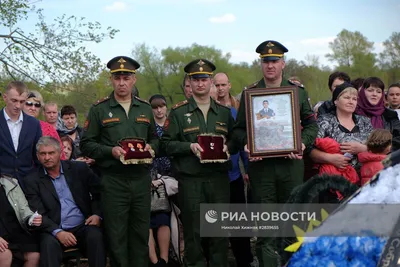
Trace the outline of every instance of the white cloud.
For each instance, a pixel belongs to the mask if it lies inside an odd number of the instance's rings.
[[[235,21],[236,19],[236,17],[232,14],[225,14],[225,15],[218,17],[213,17],[209,18],[209,21],[212,23],[231,23]]]
[[[127,9],[128,8],[126,3],[124,2],[118,1],[116,2],[115,2],[111,5],[104,7],[105,11],[111,12],[126,11]]]
[[[244,62],[251,64],[254,60],[258,58],[257,54],[253,51],[247,51],[239,49],[232,49],[232,50],[228,52],[231,54],[231,61],[235,63],[239,63]]]
[[[384,48],[385,48],[383,44],[383,42],[376,42],[378,43],[374,43],[374,52],[378,54],[382,52],[383,52]]]

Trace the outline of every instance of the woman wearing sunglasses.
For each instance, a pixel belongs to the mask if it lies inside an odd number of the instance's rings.
[[[41,94],[37,91],[30,91],[30,92],[24,106],[23,111],[27,114],[36,118],[38,118],[41,109],[43,105],[43,98]],[[48,123],[41,120],[40,119],[40,123],[43,137],[44,136],[50,136],[56,138],[60,143],[61,148],[63,148],[60,138],[56,130]],[[63,150],[62,149],[61,159],[64,160],[66,159],[65,155]]]

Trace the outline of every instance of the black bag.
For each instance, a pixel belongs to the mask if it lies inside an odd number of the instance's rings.
[[[167,195],[166,192],[165,184],[163,182],[162,184],[157,187],[158,188],[152,187],[151,192],[151,212],[158,212],[156,213],[164,212],[166,213],[171,212],[171,206]]]

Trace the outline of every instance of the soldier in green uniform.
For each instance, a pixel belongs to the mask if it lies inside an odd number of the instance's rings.
[[[304,164],[301,156],[292,153],[285,158],[265,158],[267,159],[256,158],[250,159],[248,170],[254,203],[285,203],[287,200],[293,188],[303,183]],[[264,77],[259,81],[244,89],[257,88],[266,88],[286,86],[297,86],[298,90],[300,109],[300,116],[302,128],[302,149],[308,148],[313,144],[317,134],[318,128],[316,123],[314,114],[310,105],[308,95],[305,89],[288,80],[283,80],[282,73],[285,66],[284,53],[289,50],[278,42],[270,40],[262,43],[257,47],[256,52],[260,54],[261,60],[261,67]],[[267,266],[276,267],[279,262],[279,257],[276,247],[276,240],[272,238],[259,238],[256,245],[256,252],[261,266],[265,267]],[[242,94],[240,106],[233,132],[234,140],[247,150],[247,143],[245,106],[244,94]]]
[[[172,165],[179,182],[179,202],[182,213],[182,220],[184,231],[185,253],[184,266],[206,267],[206,263],[202,251],[200,232],[200,203],[229,203],[229,182],[228,171],[231,166],[230,162],[201,163],[196,153],[203,152],[203,148],[198,143],[197,138],[198,134],[210,134],[225,135],[227,142],[223,150],[233,152],[230,141],[230,135],[234,122],[230,109],[214,101],[209,94],[212,83],[212,72],[216,69],[212,63],[204,59],[198,59],[188,63],[184,69],[190,78],[190,82],[193,94],[190,98],[173,106],[169,116],[169,125],[161,140],[166,153],[172,157]],[[209,267],[222,267],[227,266],[228,238],[222,237],[209,238],[207,246],[209,247]]]
[[[83,153],[95,160],[100,169],[102,178],[102,202],[104,213],[104,220],[112,267],[148,267],[148,242],[150,218],[150,186],[151,180],[148,166],[143,164],[125,165],[120,162],[120,155],[127,153],[117,144],[120,139],[132,137],[142,138],[146,140],[145,150],[153,149],[157,154],[158,140],[155,134],[154,121],[151,107],[146,101],[134,96],[132,90],[136,81],[135,72],[141,66],[136,61],[128,57],[120,56],[110,60],[107,65],[111,73],[111,81],[114,91],[108,96],[98,101],[91,107],[84,129],[84,134],[80,144]]]

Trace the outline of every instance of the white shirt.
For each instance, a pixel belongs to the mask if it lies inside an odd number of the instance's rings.
[[[19,138],[22,127],[23,121],[23,115],[21,111],[19,118],[16,122],[13,122],[6,112],[4,108],[3,110],[4,116],[6,121],[11,135],[15,150],[16,151],[18,150]]]

